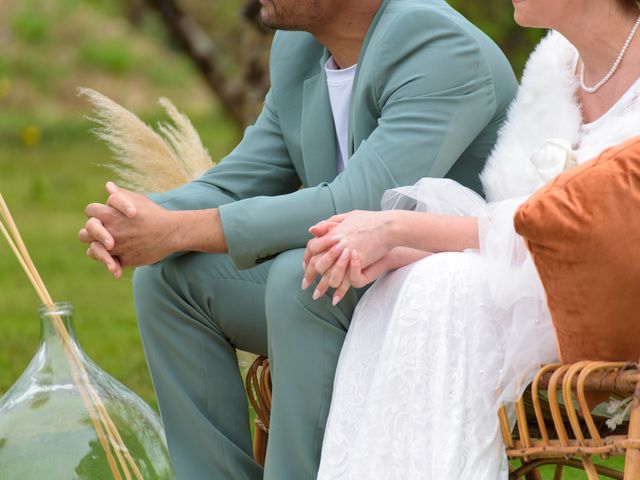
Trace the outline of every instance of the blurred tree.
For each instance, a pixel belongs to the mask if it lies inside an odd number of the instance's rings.
[[[480,2],[476,0],[447,0],[450,4],[493,39],[501,48],[509,59],[516,73],[520,77],[526,61],[535,46],[545,33],[545,30],[519,27],[513,19],[513,7],[511,3],[504,0],[484,0]]]
[[[268,72],[268,54],[272,33],[261,25],[259,18],[260,0],[123,0],[128,2],[128,14],[132,21],[139,22],[141,2],[145,2],[158,14],[174,42],[192,59],[208,85],[216,96],[231,119],[242,129],[256,118],[269,85]],[[516,74],[520,75],[527,57],[544,33],[540,30],[524,29],[514,24],[512,4],[503,0],[448,0],[451,4],[491,37],[505,52],[514,67]]]
[[[207,84],[216,96],[229,116],[241,129],[254,121],[261,108],[269,84],[268,73],[268,52],[271,41],[272,32],[261,25],[258,19],[260,6],[258,0],[217,0],[213,2],[206,0],[146,0],[147,4],[157,12],[174,42],[191,58]]]

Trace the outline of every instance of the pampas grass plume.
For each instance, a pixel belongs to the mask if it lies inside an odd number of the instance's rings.
[[[98,125],[94,130],[95,134],[107,143],[114,154],[116,164],[108,166],[117,174],[120,185],[132,190],[142,192],[163,192],[179,186],[197,178],[214,165],[198,134],[187,117],[178,111],[168,99],[162,98],[160,102],[172,122],[158,122],[158,133],[143,122],[134,114],[109,98],[91,89],[81,87],[77,93],[88,98],[94,108],[93,115],[90,119]]]

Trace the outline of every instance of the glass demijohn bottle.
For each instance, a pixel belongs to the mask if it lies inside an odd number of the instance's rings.
[[[0,480],[68,480],[79,479],[94,480],[127,479],[137,480],[174,479],[162,427],[156,413],[136,395],[101,369],[88,358],[77,343],[71,318],[72,308],[69,303],[58,303],[50,307],[41,307],[41,338],[39,347],[33,359],[23,374],[0,400]],[[69,334],[66,342],[58,329],[62,323]]]

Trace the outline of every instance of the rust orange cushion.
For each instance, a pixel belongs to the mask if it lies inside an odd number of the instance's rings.
[[[640,137],[636,137],[624,143],[606,150],[596,158],[560,175],[528,199],[517,211],[514,219],[516,230],[525,240],[535,263],[544,287],[557,337],[561,359],[568,363],[583,360],[637,361],[640,357]]]

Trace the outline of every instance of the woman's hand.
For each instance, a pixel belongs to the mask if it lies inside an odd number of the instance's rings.
[[[361,288],[373,282],[383,274],[394,268],[393,251],[388,253],[368,267],[363,269],[360,256],[357,251],[352,251],[347,247],[342,252],[338,259],[332,268],[324,274],[315,289],[313,295],[313,299],[316,300],[325,294],[330,287],[335,289],[332,300],[334,306],[342,300],[350,288]]]
[[[314,226],[310,230],[316,237],[308,242],[304,257],[305,278],[303,282],[303,288],[307,288],[315,279],[318,274],[325,275],[338,261],[346,248],[357,251],[363,268],[370,266],[390,251],[394,246],[393,242],[392,227],[394,223],[394,211],[371,212],[367,211],[353,211],[348,213],[332,217]],[[348,259],[342,258],[343,262]]]

